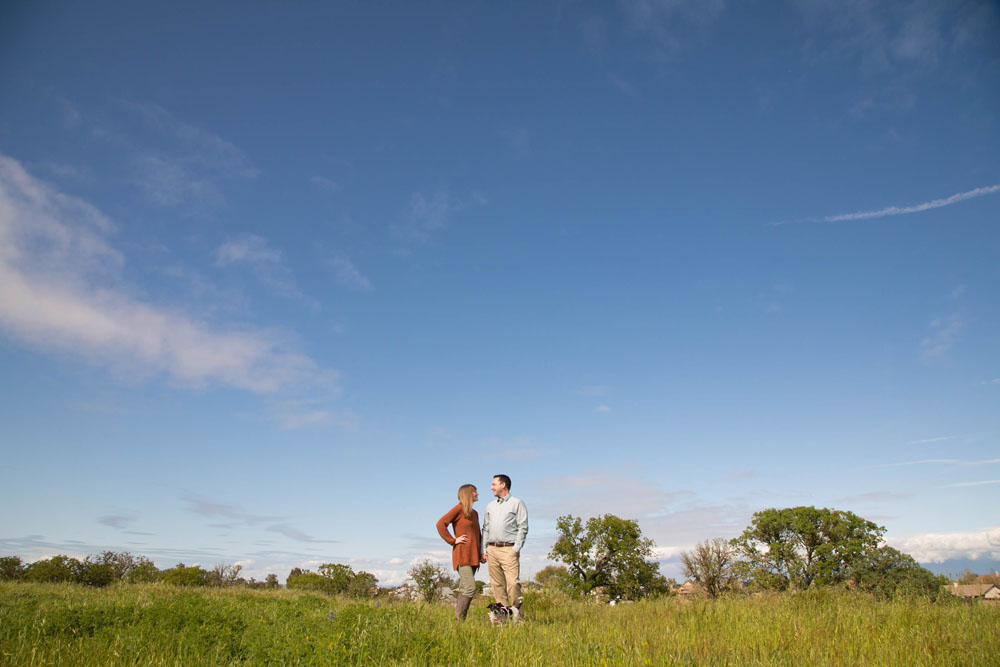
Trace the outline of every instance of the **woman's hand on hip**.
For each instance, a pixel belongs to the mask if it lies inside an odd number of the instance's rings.
[[[455,545],[463,544],[467,542],[468,542],[468,536],[466,535],[461,535],[457,537],[455,541]]]

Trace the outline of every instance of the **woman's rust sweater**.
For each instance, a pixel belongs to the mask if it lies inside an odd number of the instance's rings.
[[[459,503],[437,521],[436,527],[441,537],[454,547],[452,554],[453,569],[457,570],[460,565],[479,566],[480,561],[481,532],[477,510],[472,510],[470,519],[465,518],[462,512],[461,504]],[[464,534],[468,536],[468,540],[463,544],[455,544],[456,538]],[[454,537],[448,530],[449,523],[454,531]]]

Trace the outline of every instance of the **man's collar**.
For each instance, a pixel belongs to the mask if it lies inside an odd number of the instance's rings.
[[[505,502],[512,497],[510,493],[508,492],[509,493],[505,496],[501,498],[499,497],[495,497],[496,502],[500,503],[504,503]]]

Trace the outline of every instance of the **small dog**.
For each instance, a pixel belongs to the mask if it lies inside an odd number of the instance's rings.
[[[488,604],[488,617],[492,625],[499,626],[505,623],[518,623],[520,620],[520,610],[516,607],[507,607],[498,603]]]

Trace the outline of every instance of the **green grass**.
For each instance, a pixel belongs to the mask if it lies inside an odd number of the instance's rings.
[[[687,603],[672,598],[611,607],[529,595],[525,607],[529,620],[524,625],[494,628],[485,621],[487,599],[475,601],[465,624],[454,624],[450,606],[397,602],[359,602],[294,591],[258,591],[242,589],[185,589],[156,584],[96,589],[67,585],[0,584],[0,664],[8,665],[403,664],[545,665],[550,664],[709,664],[994,665],[1000,652],[1000,608],[960,603],[936,604],[920,601],[878,602],[860,594],[824,590],[795,595]]]

